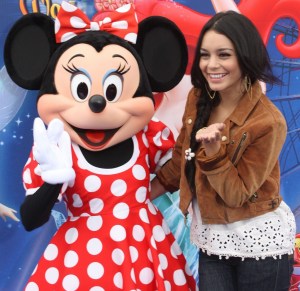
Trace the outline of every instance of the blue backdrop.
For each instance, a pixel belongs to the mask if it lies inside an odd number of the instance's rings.
[[[34,11],[32,3],[37,3],[40,11],[46,14],[49,7],[55,12],[55,6],[62,1],[39,1],[13,0],[5,1],[1,0],[0,5],[0,142],[0,202],[18,211],[24,197],[24,189],[22,183],[22,170],[32,146],[32,131],[33,119],[37,116],[36,109],[36,98],[37,92],[30,92],[16,86],[8,77],[3,60],[3,46],[8,31],[13,24],[24,12],[24,7],[30,12]],[[288,126],[288,136],[280,157],[282,180],[281,190],[284,199],[294,212],[297,223],[297,233],[300,228],[300,136],[299,132],[300,122],[300,88],[299,84],[300,54],[294,58],[288,57],[280,52],[275,41],[278,34],[283,33],[285,42],[292,45],[298,38],[298,26],[296,20],[283,15],[267,30],[263,30],[274,71],[283,81],[282,85],[269,88],[268,95],[285,116]],[[44,226],[31,232],[26,232],[20,222],[16,222],[8,218],[5,222],[0,218],[0,290],[22,290],[27,280],[45,247],[56,230],[64,221],[65,215],[64,204],[57,204],[52,213],[51,220]],[[184,252],[197,280],[197,251],[194,246],[189,244],[189,228],[184,225],[182,218],[177,208],[178,198],[178,193],[172,196],[168,193],[154,202],[161,209]],[[172,2],[186,8],[187,13],[193,12],[201,19],[215,13],[215,1],[205,0],[200,1],[186,0]],[[265,8],[267,1],[270,8],[275,7],[280,2],[297,4],[300,9],[300,1],[270,1],[246,0],[244,1],[222,1],[234,4],[239,8],[250,2],[256,11],[263,3]],[[71,1],[83,8],[92,17],[97,11],[93,1]],[[149,4],[160,1],[148,0]],[[94,2],[107,2],[98,0]]]

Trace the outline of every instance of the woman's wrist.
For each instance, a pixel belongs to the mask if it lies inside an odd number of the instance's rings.
[[[162,185],[157,177],[154,177],[151,182],[151,186],[150,199],[153,200],[158,197],[167,192],[163,185]]]

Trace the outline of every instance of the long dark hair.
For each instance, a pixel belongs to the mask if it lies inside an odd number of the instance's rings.
[[[217,91],[213,100],[208,95],[206,88],[209,88],[208,84],[201,71],[199,65],[201,55],[200,52],[204,36],[207,32],[212,30],[227,37],[231,41],[234,46],[240,68],[243,77],[247,76],[252,84],[259,80],[271,84],[280,83],[279,79],[273,75],[268,52],[258,31],[254,25],[248,18],[243,15],[233,11],[216,13],[205,25],[201,31],[197,44],[195,55],[191,71],[191,82],[195,89],[195,92],[198,97],[197,105],[197,114],[190,139],[190,147],[192,152],[196,152],[200,145],[195,139],[196,132],[201,128],[207,125],[212,109],[220,103],[220,97]],[[195,190],[195,159],[191,159],[186,161],[185,173],[191,189],[194,194]]]

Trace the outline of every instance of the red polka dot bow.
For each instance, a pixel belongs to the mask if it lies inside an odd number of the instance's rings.
[[[118,36],[135,44],[137,38],[138,24],[136,15],[132,4],[127,4],[111,12],[102,20],[97,22],[93,22],[77,7],[67,2],[63,1],[55,22],[55,26],[56,42],[59,43],[64,42],[81,33],[92,30],[95,31],[102,30]]]

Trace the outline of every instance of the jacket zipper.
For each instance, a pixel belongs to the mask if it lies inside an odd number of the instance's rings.
[[[238,145],[238,146],[235,151],[232,159],[232,163],[234,164],[237,158],[239,152],[247,136],[247,134],[248,133],[244,132],[240,141]]]

